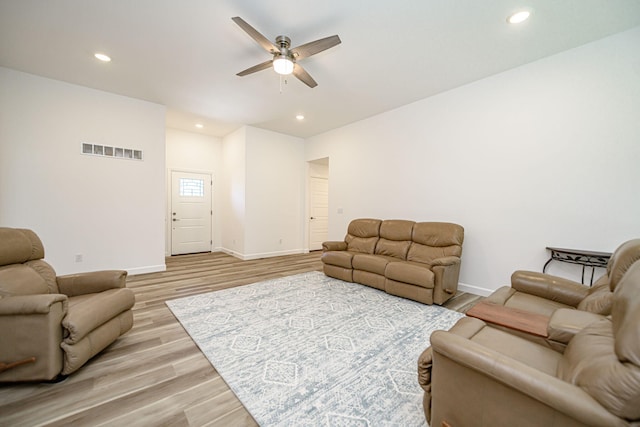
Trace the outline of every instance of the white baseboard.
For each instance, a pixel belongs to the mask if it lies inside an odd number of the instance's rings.
[[[161,272],[166,271],[166,265],[164,264],[160,264],[162,265],[148,266],[132,268],[127,269],[128,274],[131,275],[135,275],[148,273]]]
[[[224,248],[220,248],[221,251],[242,260],[250,260],[282,256],[288,255],[308,253],[309,252],[302,249],[270,252],[249,254],[244,254],[231,250]]]
[[[458,290],[465,292],[471,293],[475,295],[483,296],[485,297],[490,295],[494,290],[471,285],[464,284],[459,282],[458,286]]]

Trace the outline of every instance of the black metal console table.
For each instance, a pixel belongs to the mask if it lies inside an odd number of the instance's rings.
[[[549,263],[553,260],[562,262],[582,265],[582,277],[581,281],[584,285],[584,275],[586,266],[592,268],[591,274],[590,287],[593,283],[594,273],[596,267],[606,268],[608,262],[612,254],[608,252],[589,251],[576,249],[570,249],[550,247],[545,248],[551,251],[551,258],[544,264],[543,273],[544,273]]]

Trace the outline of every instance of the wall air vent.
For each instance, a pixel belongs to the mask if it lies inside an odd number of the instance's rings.
[[[135,149],[109,146],[107,145],[82,142],[81,145],[81,154],[105,157],[132,160],[143,160],[143,151]]]

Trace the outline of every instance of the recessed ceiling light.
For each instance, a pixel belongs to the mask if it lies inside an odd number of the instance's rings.
[[[305,116],[302,114],[298,114],[297,116],[296,114],[296,119],[300,121],[303,120],[304,120]]]
[[[530,16],[531,12],[526,10],[525,10],[514,13],[507,18],[507,22],[511,24],[518,24],[523,22],[527,20]]]
[[[110,62],[111,60],[111,59],[108,55],[101,53],[95,53],[94,56],[99,60],[105,62]]]
[[[203,124],[199,123],[197,123],[196,122],[195,127],[201,129],[204,127]]]

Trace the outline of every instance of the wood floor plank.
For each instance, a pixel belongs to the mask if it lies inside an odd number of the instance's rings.
[[[213,427],[244,426],[253,427],[258,425],[188,335],[165,304],[167,300],[229,288],[309,271],[322,271],[319,252],[246,261],[219,252],[170,257],[166,258],[167,271],[127,277],[127,286],[132,289],[136,297],[133,328],[62,383],[0,384],[0,426],[147,426],[209,426]],[[459,311],[466,310],[481,298],[461,292],[444,306]]]

